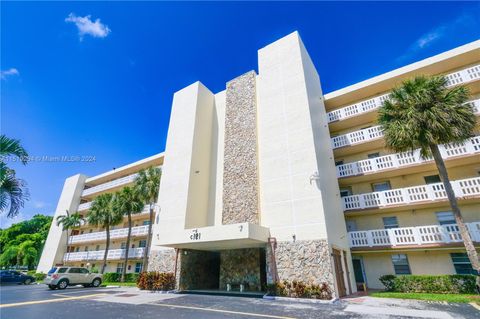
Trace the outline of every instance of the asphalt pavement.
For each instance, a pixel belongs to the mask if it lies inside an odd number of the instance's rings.
[[[443,319],[480,318],[480,312],[469,304],[428,303],[424,302],[364,297],[354,298],[330,304],[303,303],[278,301],[250,298],[202,295],[163,294],[140,291],[135,288],[120,287],[116,288],[96,288],[70,287],[64,290],[49,290],[45,285],[15,286],[0,286],[0,319],[75,319],[98,318],[104,319],[143,318],[193,318],[197,319],[230,318],[267,318],[280,319],[303,318],[430,318]]]

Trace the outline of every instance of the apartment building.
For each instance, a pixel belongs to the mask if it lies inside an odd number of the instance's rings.
[[[162,167],[164,155],[161,153],[96,176],[90,177],[79,174],[66,179],[56,210],[54,217],[37,270],[46,273],[54,265],[67,265],[101,269],[105,251],[106,230],[91,225],[85,221],[81,227],[69,231],[68,246],[67,245],[67,234],[56,223],[56,218],[61,215],[65,215],[67,210],[71,213],[78,212],[86,219],[90,207],[95,197],[101,194],[115,192],[126,186],[132,185],[138,172],[142,169],[152,166]],[[129,254],[129,261],[126,268],[128,273],[141,272],[149,225],[149,208],[147,205],[141,213],[132,215],[132,226]],[[126,216],[123,221],[117,225],[112,227],[110,231],[110,245],[107,260],[106,272],[122,272],[126,248],[126,239],[128,231],[128,222]]]
[[[465,84],[470,88],[477,113],[480,117],[480,40],[328,94],[323,95],[319,76],[298,33],[294,32],[258,51],[258,72],[250,71],[228,82],[224,91],[213,93],[199,81],[174,94],[165,152],[93,178],[77,175],[67,179],[55,215],[63,214],[65,210],[87,212],[92,199],[100,193],[113,191],[132,182],[134,174],[141,168],[153,165],[162,166],[162,176],[149,258],[149,270],[175,272],[179,290],[241,290],[255,292],[264,290],[266,284],[278,280],[296,280],[329,285],[335,296],[342,296],[356,291],[358,287],[383,288],[378,278],[386,274],[449,274],[470,272],[471,268],[433,161],[421,159],[418,152],[396,154],[385,148],[382,132],[376,124],[377,111],[393,87],[415,74],[446,74],[451,85]],[[480,246],[480,136],[475,135],[463,145],[446,145],[441,148],[466,222],[476,246]],[[67,249],[65,234],[54,223],[51,228],[38,270],[45,271],[55,264],[69,263],[77,265],[101,264],[104,233],[87,225],[73,232]],[[136,217],[136,236],[130,249],[129,272],[138,271],[146,233],[145,221],[149,215],[140,214]],[[122,245],[126,230],[119,224],[107,271],[116,271],[126,250]]]
[[[450,87],[461,84],[469,87],[476,114],[480,117],[480,40],[330,93],[324,96],[342,203],[346,222],[356,281],[372,288],[383,288],[378,279],[383,274],[463,274],[472,271],[442,184],[433,160],[423,160],[418,151],[411,153],[394,153],[386,148],[380,127],[376,124],[377,110],[388,96],[389,91],[403,80],[421,74],[443,74],[447,76]],[[471,137],[464,145],[442,145],[441,150],[463,215],[476,246],[480,245],[480,130],[477,125],[476,135]]]

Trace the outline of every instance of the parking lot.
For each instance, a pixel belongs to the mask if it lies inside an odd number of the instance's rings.
[[[279,319],[296,318],[436,318],[441,319],[478,318],[479,312],[469,304],[446,304],[364,297],[345,300],[331,304],[322,304],[272,301],[261,299],[234,297],[151,293],[139,291],[135,288],[94,288],[70,287],[64,290],[50,290],[44,285],[13,285],[0,287],[0,318],[5,319],[38,319],[59,318],[80,319],[96,317],[104,319],[133,318],[246,318],[275,318]]]

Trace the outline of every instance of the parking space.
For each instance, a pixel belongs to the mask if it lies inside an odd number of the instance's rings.
[[[32,285],[28,286],[4,286],[0,287],[1,319],[54,319],[58,318],[81,319],[99,317],[103,319],[134,318],[216,318],[263,318],[280,319],[303,318],[409,318],[464,319],[478,318],[478,310],[467,304],[451,304],[429,303],[417,301],[385,299],[367,297],[357,298],[329,304],[306,303],[275,301],[253,298],[198,295],[166,294],[146,292],[131,287],[115,288],[96,288],[70,287],[64,290],[49,290],[45,285]]]

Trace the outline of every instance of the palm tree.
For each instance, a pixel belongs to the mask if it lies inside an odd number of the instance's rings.
[[[94,199],[91,207],[87,215],[87,219],[88,223],[93,225],[98,226],[105,228],[106,234],[106,245],[101,273],[103,274],[105,270],[107,263],[107,259],[110,243],[110,227],[118,224],[123,220],[123,215],[117,211],[113,209],[113,196],[112,192],[100,195]]]
[[[472,104],[467,103],[469,96],[469,90],[464,86],[447,87],[448,80],[443,76],[418,76],[412,79],[404,81],[401,86],[393,89],[389,98],[379,110],[378,122],[382,127],[385,136],[386,146],[396,152],[403,152],[412,151],[418,148],[423,159],[433,156],[442,181],[469,258],[473,268],[479,272],[480,266],[478,256],[460,211],[455,194],[452,188],[446,167],[439,150],[438,144],[462,143],[467,139],[473,136],[476,122]]]
[[[66,247],[68,253],[69,239],[69,229],[77,228],[81,226],[84,222],[84,218],[77,212],[71,215],[70,214],[68,210],[66,210],[66,215],[63,215],[57,216],[56,220],[57,222],[57,226],[63,225],[62,226],[62,230],[66,232]]]
[[[21,145],[19,140],[9,138],[2,134],[0,137],[0,213],[8,210],[7,217],[12,218],[18,214],[21,207],[23,207],[25,200],[28,200],[29,196],[25,181],[16,178],[15,171],[6,165],[5,160],[10,156],[12,156],[19,159],[21,163],[25,165],[27,162],[28,154],[24,148]]]
[[[128,255],[130,247],[130,242],[132,223],[131,215],[136,214],[141,212],[144,206],[138,192],[133,187],[126,186],[120,191],[115,194],[113,206],[115,210],[122,214],[127,216],[128,220],[128,232],[124,260],[121,278],[121,282],[124,282],[127,267],[128,259]]]
[[[146,243],[146,252],[144,256],[142,269],[146,272],[148,260],[148,255],[147,253],[149,250],[151,242],[152,226],[153,220],[154,206],[158,198],[160,180],[161,176],[161,169],[157,167],[150,167],[145,170],[141,170],[135,180],[135,187],[144,203],[149,205],[149,226],[147,238]]]

